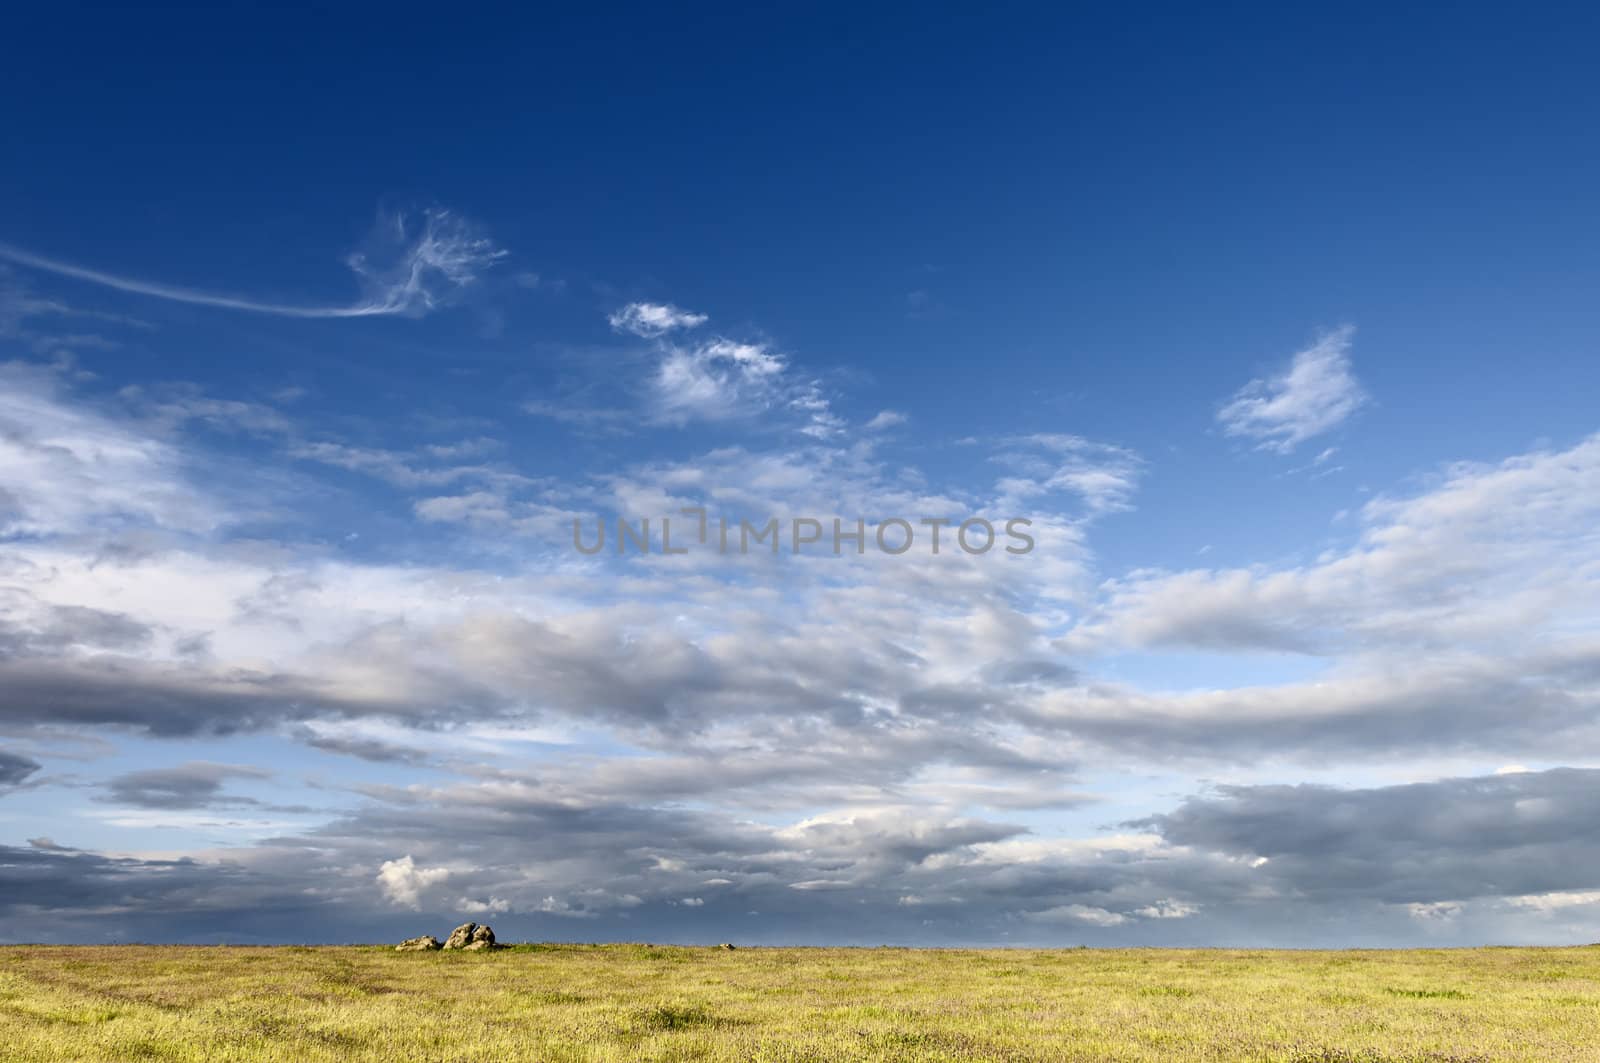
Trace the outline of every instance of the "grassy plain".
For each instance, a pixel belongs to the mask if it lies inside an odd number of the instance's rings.
[[[634,946],[524,945],[490,953],[397,953],[386,947],[0,947],[0,1058],[14,1063],[53,1061],[478,1061],[679,1060],[758,1061],[935,1060],[1012,1061],[1273,1061],[1277,1063],[1458,1063],[1499,1060],[1600,1061],[1600,948],[1396,951],[739,949]]]

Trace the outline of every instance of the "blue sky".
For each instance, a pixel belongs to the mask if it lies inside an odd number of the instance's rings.
[[[413,21],[353,10],[247,19],[241,13],[29,11],[0,47],[6,157],[0,184],[0,880],[0,939],[384,940],[488,914],[503,938],[958,944],[1393,944],[1592,940],[1600,922],[1596,673],[1599,325],[1592,11],[1151,12],[1137,20],[1079,11],[626,10]],[[683,505],[754,520],[1029,519],[1038,544],[1029,554],[943,552],[586,557],[572,548],[572,522],[678,518]]]

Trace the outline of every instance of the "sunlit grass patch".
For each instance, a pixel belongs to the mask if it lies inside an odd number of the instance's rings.
[[[1394,996],[1418,999],[1437,999],[1460,1000],[1469,999],[1468,994],[1456,989],[1447,988],[1433,989],[1412,989],[1388,987],[1386,992]]]
[[[312,1063],[448,1061],[452,1063],[631,1063],[635,1060],[788,1063],[961,1060],[982,1063],[1133,1063],[1194,1060],[1206,1063],[1565,1063],[1600,1058],[1600,948],[1329,953],[1228,950],[1090,950],[720,949],[635,944],[518,946],[490,954],[397,953],[387,948],[0,948],[0,1058],[7,1063],[168,1060],[178,1063]]]
[[[1142,996],[1184,998],[1192,997],[1196,994],[1194,990],[1179,986],[1162,985],[1148,986],[1138,988],[1137,992]]]

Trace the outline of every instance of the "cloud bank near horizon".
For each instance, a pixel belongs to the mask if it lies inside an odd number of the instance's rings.
[[[661,302],[593,312],[631,386],[616,390],[635,435],[588,466],[512,445],[509,426],[475,417],[383,432],[296,411],[295,398],[102,384],[72,358],[0,363],[0,800],[27,830],[0,849],[0,915],[41,939],[376,940],[490,913],[504,938],[637,938],[771,942],[1294,944],[1575,940],[1600,930],[1600,847],[1591,836],[1596,788],[1600,435],[1437,469],[1374,494],[1333,523],[1339,534],[1269,563],[1115,567],[1102,554],[1108,522],[1140,520],[1141,493],[1164,460],[1122,442],[1051,430],[958,440],[967,473],[897,441],[920,418],[876,403],[851,416],[851,396],[760,336],[697,334],[710,316]],[[1028,513],[1039,547],[1031,554],[581,556],[569,548],[574,517],[674,515],[684,509],[826,518]],[[1236,398],[1240,434],[1277,453],[1343,423],[1360,403],[1345,332],[1322,340]],[[439,240],[402,274],[364,259],[381,305],[428,308],[477,277],[486,250]],[[369,551],[323,513],[379,509],[391,540]],[[576,402],[508,399],[508,418],[534,413],[584,439]],[[59,318],[63,303],[15,302],[17,321]]]

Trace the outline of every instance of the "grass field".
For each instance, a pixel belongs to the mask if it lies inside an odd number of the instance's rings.
[[[513,1060],[1198,1060],[1314,1063],[1500,1060],[1600,1061],[1600,947],[1372,952],[1289,952],[1205,950],[927,951],[891,949],[716,949],[619,945],[611,946],[519,946],[492,953],[397,953],[386,947],[0,947],[0,1057],[11,1063],[68,1060],[312,1061]]]

